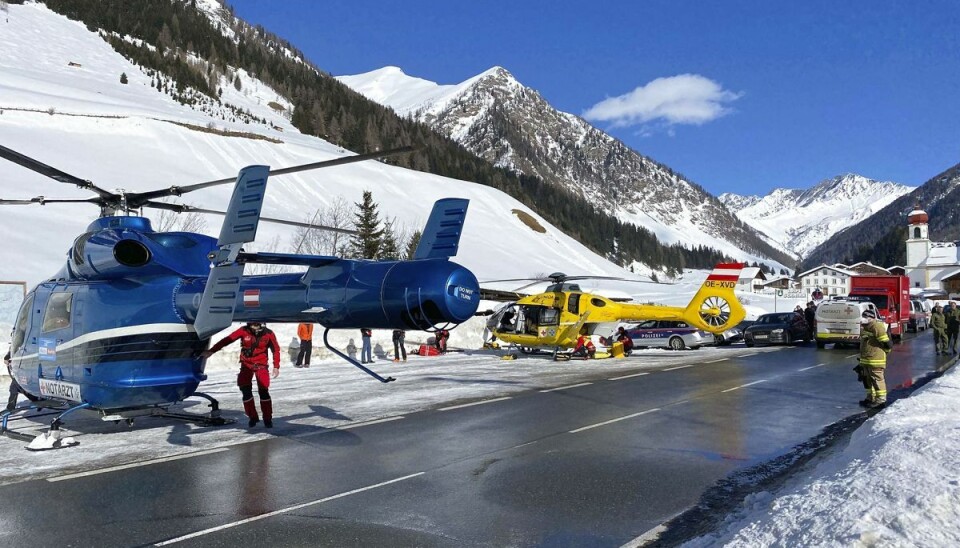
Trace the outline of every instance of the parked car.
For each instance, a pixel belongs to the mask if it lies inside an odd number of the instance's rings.
[[[910,304],[910,314],[908,324],[908,330],[916,332],[928,329],[931,315],[931,308],[925,301],[918,299],[911,299]]]
[[[633,340],[635,348],[656,347],[664,347],[679,351],[687,347],[695,349],[713,342],[713,335],[697,329],[682,321],[648,320],[626,328],[627,335]]]
[[[744,333],[744,339],[746,346],[751,347],[755,345],[778,344],[791,344],[795,341],[801,340],[809,342],[809,334],[807,330],[807,324],[802,314],[794,312],[764,314],[760,316],[753,325],[747,328]]]
[[[756,322],[749,320],[745,320],[733,327],[719,334],[714,335],[716,345],[728,345],[744,340],[744,331]]]

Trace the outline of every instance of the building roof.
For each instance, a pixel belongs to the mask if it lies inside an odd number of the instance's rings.
[[[912,225],[920,223],[929,223],[929,218],[926,212],[918,207],[912,211],[908,215],[908,223]]]
[[[821,269],[827,268],[826,269],[834,271],[838,273],[844,274],[849,276],[856,275],[856,272],[847,269],[845,265],[832,265],[821,264],[821,265],[810,269],[804,272],[797,274],[796,277],[798,279],[809,275]]]
[[[931,277],[931,281],[941,282],[953,279],[960,279],[957,275],[960,275],[960,268],[953,269],[946,269],[939,272],[935,274]]]
[[[861,275],[887,275],[891,273],[886,269],[873,264],[869,262],[860,262],[848,267],[849,270]]]
[[[748,279],[748,280],[757,279],[766,280],[766,277],[760,268],[756,267],[746,267],[741,270],[739,276],[739,280],[743,280]]]
[[[955,265],[960,266],[960,256],[958,256],[958,245],[954,242],[935,242],[931,244],[929,255],[921,264],[927,266],[946,266]]]
[[[778,282],[785,280],[792,281],[791,277],[784,275],[779,275],[761,284],[763,286],[769,285]]]

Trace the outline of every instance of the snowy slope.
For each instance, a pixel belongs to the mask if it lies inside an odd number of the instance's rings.
[[[270,101],[286,104],[276,93],[241,71],[242,92],[224,82],[224,100],[267,120],[266,124],[236,122],[180,105],[150,86],[150,78],[82,24],[56,15],[40,4],[10,5],[10,24],[3,24],[0,41],[0,143],[107,189],[123,188],[136,191],[200,182],[232,175],[243,166],[262,163],[281,168],[350,154],[320,139],[299,134],[283,114],[267,106]],[[481,279],[520,277],[559,270],[572,274],[623,275],[626,271],[599,257],[502,192],[484,186],[384,165],[376,161],[271,179],[264,215],[301,221],[339,196],[358,203],[364,190],[371,190],[383,217],[393,217],[411,230],[424,224],[433,200],[454,196],[472,200],[458,259]],[[46,206],[6,206],[0,223],[8,237],[0,252],[4,278],[35,283],[59,270],[72,241],[98,213],[94,206],[53,204]],[[0,197],[27,198],[35,196],[84,198],[90,195],[5,161],[0,162]],[[229,199],[229,184],[184,196],[184,202],[213,209],[224,209]],[[257,242],[263,247],[278,237],[285,247],[292,236],[287,228],[263,224]],[[279,141],[226,136],[185,128],[170,121],[250,133]],[[528,212],[548,229],[544,235],[530,230],[510,211],[514,209]],[[217,234],[220,217],[209,217],[207,233]],[[119,84],[121,72],[128,76],[129,85]]]
[[[869,217],[899,197],[915,189],[893,182],[881,182],[854,174],[846,174],[822,181],[807,191],[777,188],[765,196],[743,196],[727,193],[718,198],[742,220],[766,235],[786,249],[793,249],[803,257],[833,235]]]
[[[640,154],[574,115],[556,110],[535,90],[524,86],[502,67],[494,67],[459,84],[443,85],[406,75],[398,67],[387,67],[363,74],[337,77],[340,81],[372,100],[390,107],[400,114],[421,121],[496,165],[537,177],[570,190],[605,208],[622,221],[647,228],[666,244],[680,243],[688,247],[706,245],[743,260],[771,262],[756,249],[756,243],[765,243],[750,228],[738,225],[736,218],[713,196],[668,168]]]

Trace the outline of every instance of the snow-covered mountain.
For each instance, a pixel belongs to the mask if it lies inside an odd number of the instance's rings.
[[[873,180],[857,174],[846,174],[822,181],[808,190],[785,189],[781,188],[775,189],[765,196],[745,196],[729,193],[722,194],[719,199],[743,221],[752,226],[782,247],[796,252],[800,257],[804,257],[834,234],[869,217],[901,196],[910,193],[915,188],[893,182]]]
[[[153,86],[156,78],[115,51],[102,36],[40,4],[9,5],[9,23],[0,22],[0,144],[105,188],[143,191],[228,177],[246,165],[265,164],[278,168],[330,159],[350,153],[321,139],[301,134],[289,121],[289,102],[243,70],[234,71],[239,82],[220,81],[222,107],[182,104]],[[271,178],[263,215],[292,220],[308,220],[318,207],[328,207],[338,196],[349,204],[360,202],[363,190],[371,190],[383,217],[412,230],[425,224],[432,202],[443,197],[462,197],[472,200],[457,261],[475,272],[480,280],[530,276],[559,270],[572,274],[631,275],[561,232],[517,200],[489,187],[370,161],[316,171]],[[35,283],[59,271],[73,241],[97,215],[97,207],[85,204],[3,206],[0,225],[5,238],[0,250],[1,279]],[[40,175],[5,160],[0,162],[0,197],[12,200],[35,197],[88,198],[90,193]],[[287,251],[294,232],[287,227],[262,223],[256,249]],[[181,201],[200,207],[223,209],[229,201],[230,184],[186,194]],[[205,232],[216,237],[223,218],[209,215]],[[532,230],[517,216],[522,211],[545,228],[543,233]],[[225,17],[216,1],[200,0],[199,5]],[[510,244],[490,245],[490,234],[496,232],[498,241]],[[241,119],[233,117],[234,112],[250,112]]]
[[[715,197],[669,168],[640,154],[574,115],[556,110],[536,91],[521,84],[504,68],[496,67],[456,85],[443,85],[406,75],[398,67],[387,67],[364,74],[338,77],[340,81],[372,100],[392,108],[399,114],[424,122],[490,162],[567,188],[599,204],[622,220],[649,229],[663,242],[716,248],[735,257],[750,255],[790,262],[784,253],[772,247],[747,225],[739,222]]]

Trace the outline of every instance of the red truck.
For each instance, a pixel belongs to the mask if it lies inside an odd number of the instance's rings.
[[[869,300],[875,304],[880,315],[880,319],[887,324],[889,332],[894,340],[900,340],[907,327],[910,317],[910,309],[909,280],[908,276],[888,275],[865,276],[851,276],[851,287],[848,298],[852,300]]]

